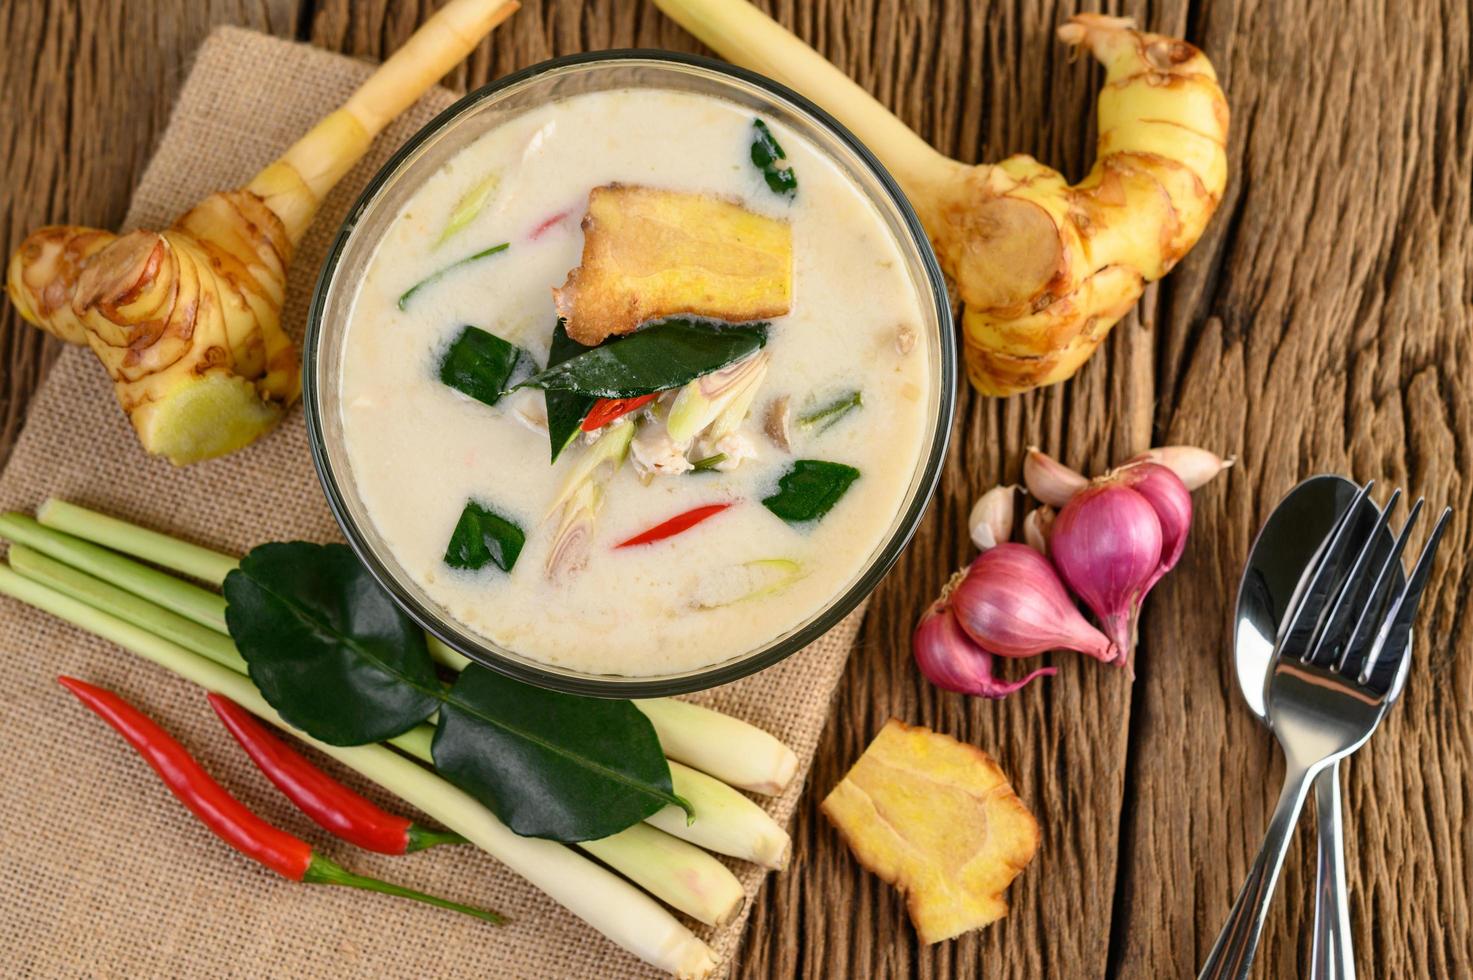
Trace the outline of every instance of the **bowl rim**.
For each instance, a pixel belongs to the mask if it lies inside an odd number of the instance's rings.
[[[613,698],[656,697],[693,692],[736,681],[778,663],[826,635],[874,591],[912,539],[936,491],[949,446],[954,419],[957,378],[954,315],[945,280],[927,234],[905,194],[888,171],[858,138],[819,106],[783,84],[755,72],[708,57],[659,49],[627,48],[574,54],[549,59],[505,75],[464,95],[434,117],[397,149],[370,179],[342,221],[319,270],[309,307],[303,345],[303,406],[313,464],[333,516],[355,554],[378,583],[422,630],[473,662],[528,684],[569,694]],[[693,67],[754,86],[785,102],[827,130],[867,167],[895,206],[917,250],[938,312],[940,375],[935,434],[913,496],[895,528],[857,579],[815,616],[792,633],[758,651],[678,674],[643,677],[585,674],[514,659],[484,644],[470,650],[444,627],[450,616],[418,601],[376,557],[350,513],[328,456],[315,368],[328,293],[343,253],[358,223],[383,188],[418,149],[470,109],[506,90],[548,73],[574,67],[645,61]]]

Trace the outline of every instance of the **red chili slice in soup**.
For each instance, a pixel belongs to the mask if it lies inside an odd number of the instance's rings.
[[[615,548],[622,548],[653,543],[670,538],[683,532],[730,507],[731,502],[717,504],[703,505],[682,513],[618,544]]]
[[[647,395],[630,398],[598,399],[581,424],[582,431],[593,431],[644,406],[658,397],[658,393],[652,393]]]

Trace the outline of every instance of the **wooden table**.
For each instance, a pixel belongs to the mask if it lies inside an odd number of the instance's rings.
[[[1205,955],[1258,844],[1282,771],[1269,739],[1240,703],[1228,660],[1229,605],[1252,535],[1276,499],[1302,476],[1327,469],[1400,486],[1458,510],[1423,610],[1415,670],[1402,704],[1348,771],[1346,804],[1357,951],[1364,976],[1466,976],[1473,953],[1473,632],[1464,628],[1473,468],[1473,34],[1467,0],[1398,5],[1169,1],[1125,6],[1154,30],[1186,36],[1210,53],[1233,109],[1230,189],[1205,239],[1069,384],[1003,402],[964,393],[943,488],[914,545],[879,591],[836,703],[795,828],[795,867],[770,879],[749,929],[737,971],[742,977],[1132,977],[1189,975]],[[986,486],[1019,479],[1019,450],[1036,441],[1079,467],[1098,470],[1152,443],[1190,442],[1239,455],[1237,467],[1197,496],[1198,522],[1182,565],[1149,599],[1133,685],[1124,673],[1060,654],[1060,675],[1000,704],[931,690],[909,662],[909,633],[922,607],[969,552],[964,524],[970,501]],[[193,51],[213,24],[233,22],[368,58],[393,50],[426,15],[431,3],[265,0],[136,2],[16,0],[0,7],[0,227],[8,252],[29,228],[51,220],[114,226],[164,124]],[[1088,168],[1100,71],[1089,61],[1070,64],[1051,33],[1072,6],[1008,0],[778,0],[774,12],[948,153],[974,161],[1025,151],[1078,176]],[[1012,917],[986,931],[930,948],[919,947],[895,892],[858,868],[816,806],[888,716],[944,730],[995,754],[1044,825],[1043,853],[1011,890]],[[651,6],[626,0],[524,0],[525,8],[448,81],[461,88],[557,54],[623,45],[699,49]],[[1307,969],[1313,836],[1304,833],[1291,851],[1264,946],[1262,975],[1299,976]],[[5,456],[54,349],[5,306],[0,327],[0,460]]]

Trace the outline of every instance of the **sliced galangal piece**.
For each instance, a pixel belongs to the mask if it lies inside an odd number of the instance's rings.
[[[945,735],[891,719],[820,807],[862,864],[907,895],[910,916],[922,942],[934,943],[990,923],[1008,913],[1003,891],[1035,855],[1040,839],[1038,824],[995,763],[985,752]]]
[[[721,197],[612,183],[592,189],[583,222],[584,242],[581,263],[554,294],[558,315],[565,319],[568,337],[590,347],[614,335],[628,334],[649,320],[674,315],[692,315],[733,322],[760,320],[787,314],[792,299],[792,236],[789,222],[762,215]]]

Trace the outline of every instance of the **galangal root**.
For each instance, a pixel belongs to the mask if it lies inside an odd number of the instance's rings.
[[[1229,112],[1212,65],[1198,49],[1178,39],[1136,31],[1130,19],[1077,14],[1057,32],[1064,43],[1088,48],[1107,70],[1100,98],[1097,159],[1089,174],[1077,184],[1027,155],[1015,155],[995,165],[969,165],[943,157],[823,57],[743,0],[655,0],[666,13],[729,60],[779,79],[818,102],[858,135],[895,175],[912,201],[964,303],[963,332],[967,369],[973,384],[984,394],[1007,395],[1071,378],[1149,283],[1161,277],[1198,241],[1220,200],[1227,180],[1226,146]]]
[[[731,322],[744,322],[780,316],[789,312],[792,290],[792,234],[789,222],[755,213],[734,202],[709,195],[613,184],[592,188],[583,222],[584,244],[581,263],[554,294],[558,315],[565,319],[568,336],[584,346],[597,346],[610,336],[628,334],[646,321],[676,314],[693,314]]]
[[[211,195],[162,231],[137,230],[122,234],[71,225],[41,228],[23,241],[8,263],[6,290],[24,319],[69,343],[90,345],[113,378],[116,395],[146,451],[184,465],[244,448],[275,425],[301,392],[298,348],[280,324],[288,264],[294,249],[332,186],[365,154],[373,137],[464,57],[495,27],[518,9],[515,0],[453,0],[429,20],[348,99],[242,188]]]
[[[932,944],[990,924],[1008,913],[1005,889],[1032,861],[1042,839],[1038,824],[994,760],[981,750],[940,733],[891,719],[820,806],[861,864],[904,893],[920,942]]]

